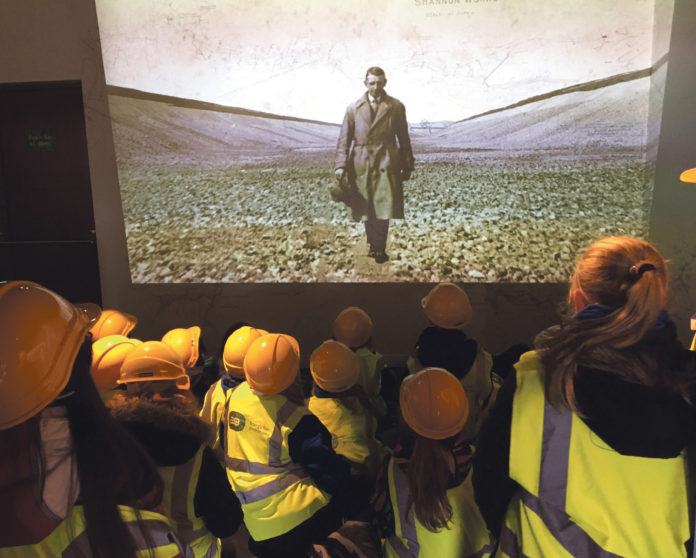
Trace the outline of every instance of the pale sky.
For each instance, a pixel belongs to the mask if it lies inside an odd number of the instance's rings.
[[[404,102],[409,122],[457,120],[563,87],[651,66],[655,47],[657,58],[664,53],[668,40],[653,46],[656,1],[667,17],[656,18],[667,31],[671,22],[672,0],[174,0],[96,0],[107,84],[279,114],[340,123],[346,106],[364,92],[363,80],[366,67],[380,65],[388,76],[387,92]]]

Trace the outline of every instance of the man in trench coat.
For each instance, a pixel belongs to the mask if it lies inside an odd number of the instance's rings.
[[[335,171],[343,195],[341,200],[351,207],[354,219],[364,221],[370,256],[379,264],[387,261],[386,247],[389,219],[404,219],[403,182],[409,180],[414,164],[404,105],[383,90],[387,82],[384,71],[378,67],[372,67],[367,70],[364,83],[368,91],[347,108],[337,144]]]

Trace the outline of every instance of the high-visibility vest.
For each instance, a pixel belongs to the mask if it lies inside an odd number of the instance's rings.
[[[479,433],[484,417],[484,410],[493,393],[494,387],[491,373],[493,361],[491,355],[480,347],[479,343],[476,357],[469,371],[460,381],[466,392],[469,404],[469,414],[467,422],[462,431],[466,439],[474,439]]]
[[[447,491],[447,496],[452,509],[452,517],[448,527],[437,532],[433,532],[425,528],[416,517],[413,506],[409,509],[409,490],[407,473],[402,468],[408,461],[391,457],[388,464],[388,476],[389,494],[394,512],[394,520],[395,534],[384,541],[384,554],[388,558],[487,558],[493,551],[493,546],[485,523],[475,502],[470,472],[461,484]]]
[[[86,529],[86,523],[82,506],[75,506],[68,517],[61,522],[48,536],[37,544],[0,548],[0,557],[5,558],[81,558],[92,556]],[[150,556],[157,558],[171,558],[189,556],[177,538],[168,519],[157,512],[138,510],[124,506],[119,506],[120,514],[133,539],[137,557],[144,558]]]
[[[684,454],[672,459],[648,458],[622,455],[612,449],[574,413],[564,407],[559,413],[545,399],[542,361],[534,351],[522,356],[517,365],[517,386],[513,402],[509,465],[511,478],[520,485],[507,510],[497,556],[539,558],[543,557],[576,558],[652,557],[669,558],[687,556],[683,543],[690,538],[686,475],[686,461]]]
[[[289,454],[288,437],[303,416],[310,414],[306,407],[295,404],[282,395],[258,395],[252,392],[247,382],[243,383],[227,398],[226,463],[228,478],[242,506],[245,524],[253,540],[260,541],[279,536],[304,522],[329,503],[331,496],[319,489],[302,466],[292,462]]]
[[[363,389],[382,416],[386,414],[387,408],[384,399],[380,396],[382,371],[385,365],[381,354],[365,347],[355,349],[355,353],[358,358],[360,366],[360,374],[357,382]]]
[[[362,412],[355,412],[346,407],[338,398],[323,398],[312,396],[308,403],[308,408],[324,425],[331,434],[332,438],[332,445],[335,452],[348,458],[351,462],[351,472],[356,475],[369,476],[376,476],[383,459],[387,451],[375,437],[377,421],[373,415],[363,409]]]
[[[221,542],[206,527],[202,518],[196,517],[194,509],[194,500],[196,489],[200,474],[203,452],[206,446],[202,445],[190,460],[180,466],[157,467],[164,484],[164,488],[162,504],[166,515],[172,520],[176,533],[180,541],[191,548],[195,558],[202,558],[219,557],[221,553]]]
[[[226,399],[229,393],[238,386],[228,387],[224,384],[222,378],[211,386],[205,394],[203,404],[199,414],[202,419],[215,427],[215,437],[211,447],[216,449],[224,439],[224,418]]]

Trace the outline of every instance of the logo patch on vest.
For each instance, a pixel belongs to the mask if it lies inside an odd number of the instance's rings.
[[[242,414],[235,411],[230,411],[228,422],[228,427],[236,431],[240,431],[244,428],[246,420]]]

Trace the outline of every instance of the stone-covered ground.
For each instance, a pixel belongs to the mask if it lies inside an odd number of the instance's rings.
[[[184,282],[434,282],[446,280],[466,282],[565,282],[580,250],[596,238],[614,233],[645,237],[651,193],[645,163],[632,154],[586,154],[582,160],[559,153],[535,152],[503,157],[494,152],[454,151],[416,154],[418,162],[412,180],[405,185],[406,220],[391,222],[388,250],[392,260],[381,265],[368,258],[363,225],[351,222],[344,207],[331,201],[327,190],[332,181],[331,153],[316,152],[299,157],[249,158],[244,164],[203,166],[179,163],[152,165],[121,161],[119,170],[132,280],[137,283]]]

